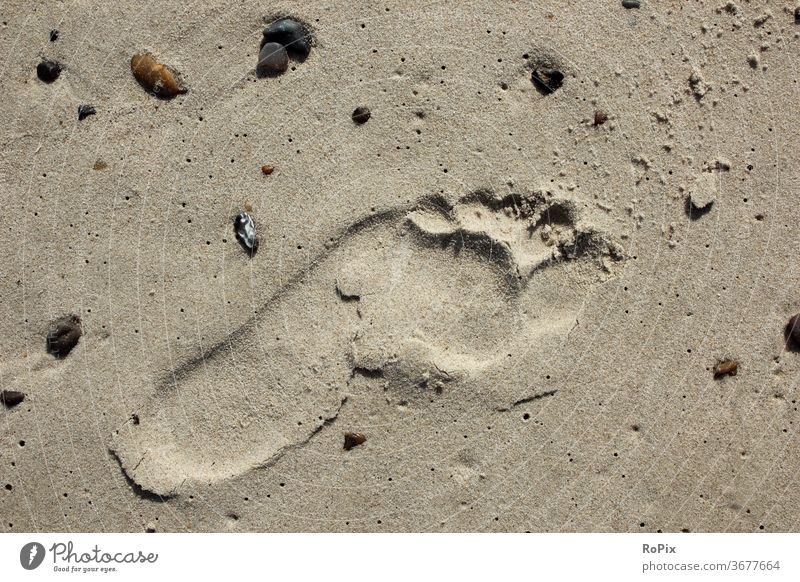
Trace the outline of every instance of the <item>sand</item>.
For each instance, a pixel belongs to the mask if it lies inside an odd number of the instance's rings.
[[[14,0],[0,7],[0,193],[2,197],[0,273],[0,389],[26,394],[16,406],[0,406],[0,531],[797,531],[800,513],[797,401],[800,355],[784,335],[787,319],[799,311],[797,247],[799,25],[791,2],[642,2],[639,9],[624,9],[619,2],[279,2],[275,4],[88,2],[34,5]],[[314,41],[307,59],[292,58],[288,71],[261,79],[255,72],[263,27],[283,15],[308,25]],[[142,51],[175,70],[188,90],[170,100],[151,95],[132,77],[129,60]],[[72,314],[80,319],[80,340],[66,355],[47,353],[52,322]],[[247,252],[234,235],[234,217],[244,210],[255,220],[258,252]],[[52,84],[36,78],[42,58],[64,65]],[[736,375],[713,373],[723,359],[737,362]],[[364,442],[344,448],[346,433],[362,433]],[[353,122],[356,107],[369,108],[367,122]],[[94,106],[96,114],[77,120],[81,104]]]

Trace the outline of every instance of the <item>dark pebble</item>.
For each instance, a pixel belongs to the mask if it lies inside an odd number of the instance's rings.
[[[344,437],[344,449],[349,451],[354,447],[364,444],[367,440],[365,435],[362,433],[345,432]]]
[[[54,42],[58,40],[59,36],[59,31],[56,29],[52,29],[49,34],[49,38],[50,42]]]
[[[795,24],[800,24],[800,7],[798,7],[795,9],[794,16],[794,20]]]
[[[301,23],[290,18],[282,18],[268,25],[263,31],[263,37],[262,46],[268,43],[277,43],[284,46],[290,55],[303,61],[309,55],[311,47],[311,36],[307,27]]]
[[[52,323],[46,339],[46,349],[50,354],[59,359],[65,358],[77,344],[82,334],[81,319],[77,316],[73,315],[69,315],[58,318]]]
[[[23,402],[25,398],[25,394],[22,392],[11,390],[2,390],[0,393],[0,401],[4,405],[9,408],[16,406],[22,402]]]
[[[78,120],[80,121],[91,115],[95,115],[96,111],[94,107],[90,105],[85,105],[83,104],[78,106]]]
[[[366,123],[370,119],[371,115],[371,111],[366,107],[360,106],[355,109],[352,114],[352,119],[355,123],[360,125]]]
[[[640,1],[638,0],[622,0],[622,6],[627,9],[636,9],[640,8]]]
[[[60,75],[62,68],[60,64],[56,62],[47,60],[44,60],[37,65],[37,75],[40,80],[46,83],[53,83]]]
[[[289,61],[287,51],[282,44],[270,42],[263,45],[260,51],[256,72],[258,76],[266,76],[283,73],[287,70]]]
[[[800,313],[790,318],[786,329],[787,333],[788,339],[790,339],[796,349],[800,349]]]
[[[535,68],[532,72],[532,81],[539,92],[543,95],[548,95],[559,89],[563,84],[564,77],[563,73],[556,69]]]
[[[607,114],[601,110],[596,110],[594,114],[594,120],[593,125],[598,126],[603,125],[608,119]]]

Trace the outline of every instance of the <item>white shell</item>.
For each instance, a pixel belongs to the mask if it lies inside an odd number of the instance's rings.
[[[252,252],[255,251],[257,244],[255,225],[249,214],[245,212],[241,212],[235,219],[234,224],[236,235],[239,240],[246,248]]]

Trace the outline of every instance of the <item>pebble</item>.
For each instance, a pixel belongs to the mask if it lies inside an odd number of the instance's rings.
[[[307,27],[301,23],[290,18],[282,18],[268,25],[263,31],[263,37],[262,46],[268,43],[276,43],[284,46],[291,55],[301,60],[305,59],[309,55],[311,47],[311,36]]]
[[[360,106],[353,111],[351,118],[357,124],[361,125],[365,123],[369,120],[371,116],[371,112],[368,107]]]
[[[352,449],[353,447],[362,445],[367,441],[366,437],[363,433],[345,432],[344,435],[344,449],[348,451]]]
[[[56,29],[52,29],[49,34],[49,38],[50,42],[54,42],[58,40],[59,36],[59,31]]]
[[[789,337],[792,341],[796,348],[800,349],[800,313],[790,318],[787,327],[787,332]]]
[[[52,322],[46,340],[46,348],[49,353],[58,359],[62,359],[66,357],[77,344],[82,334],[81,319],[75,315],[68,315],[59,318]]]
[[[594,120],[593,125],[598,126],[602,125],[609,119],[606,113],[600,110],[596,110],[594,114]]]
[[[622,0],[622,6],[627,9],[636,9],[640,8],[640,1],[638,0]]]
[[[11,408],[19,404],[24,401],[25,395],[23,392],[11,390],[2,390],[0,393],[0,402],[8,408]]]
[[[160,63],[148,52],[133,55],[130,62],[131,71],[139,83],[149,92],[161,98],[170,99],[181,93],[186,93],[187,89],[183,84],[177,72],[165,65]]]
[[[89,116],[97,114],[95,108],[91,105],[85,105],[83,104],[78,106],[78,120],[80,121],[84,119]]]
[[[44,60],[37,65],[37,77],[42,81],[49,84],[57,80],[60,75],[62,68],[60,64],[54,61]]]
[[[270,175],[274,172],[274,167],[271,165],[263,165],[261,168],[262,173],[265,175]]]
[[[254,222],[247,212],[241,212],[236,217],[234,221],[234,227],[237,238],[250,255],[254,255],[258,247],[258,241]]]
[[[259,58],[256,70],[257,75],[261,77],[270,75],[283,73],[287,70],[289,61],[287,51],[282,44],[272,42],[268,42],[262,46],[259,54]]]

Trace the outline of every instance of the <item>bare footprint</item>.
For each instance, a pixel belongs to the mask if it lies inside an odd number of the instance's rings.
[[[330,250],[316,260],[309,269],[280,289],[255,318],[200,358],[177,369],[174,379],[159,386],[145,408],[113,436],[111,448],[129,479],[141,489],[166,497],[176,494],[185,480],[211,484],[273,463],[291,449],[300,447],[334,419],[346,400],[344,388],[353,374],[380,377],[394,389],[440,389],[465,377],[478,375],[515,345],[535,343],[537,337],[567,332],[588,286],[604,278],[623,254],[601,234],[581,225],[574,205],[546,194],[498,196],[478,191],[451,207],[444,199],[430,198],[415,207],[394,210],[360,221],[344,231]]]

